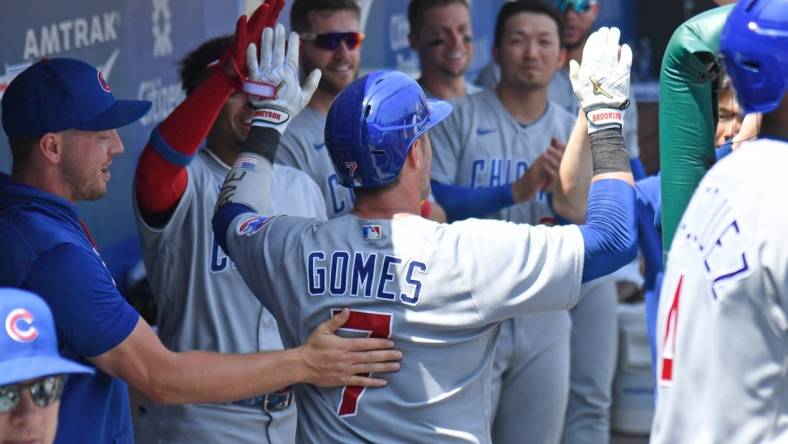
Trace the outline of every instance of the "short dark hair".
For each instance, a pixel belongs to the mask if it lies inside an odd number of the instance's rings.
[[[512,16],[521,13],[529,13],[544,14],[550,17],[556,22],[557,26],[559,41],[563,48],[563,19],[560,11],[551,0],[516,0],[505,4],[499,12],[496,22],[494,38],[494,46],[500,48],[504,30],[507,20]]]
[[[422,26],[424,13],[426,11],[433,8],[442,7],[454,4],[458,4],[470,8],[466,0],[411,0],[408,7],[408,19],[411,32],[415,32]]]
[[[292,31],[299,33],[307,32],[310,28],[309,15],[312,12],[325,12],[348,11],[354,12],[360,19],[361,12],[359,7],[355,0],[295,0],[292,6],[290,14],[290,20]]]
[[[8,140],[12,156],[12,170],[17,171],[22,170],[30,160],[33,151],[38,144],[41,138],[39,137],[9,137]]]
[[[228,35],[208,40],[190,53],[179,62],[179,71],[182,87],[187,96],[192,94],[203,81],[208,77],[210,70],[208,65],[219,60],[225,51],[230,45],[234,36]]]

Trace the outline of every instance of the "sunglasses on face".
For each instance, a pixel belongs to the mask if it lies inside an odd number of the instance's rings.
[[[337,49],[343,40],[348,49],[349,50],[353,50],[360,46],[360,44],[365,40],[365,34],[361,32],[333,32],[331,33],[318,34],[312,33],[304,33],[300,34],[301,40],[314,42],[312,43],[319,48],[333,51]]]
[[[578,13],[582,14],[589,10],[591,4],[591,0],[556,0],[556,5],[563,14],[570,6]]]
[[[0,414],[7,413],[15,409],[21,401],[22,397],[22,390],[27,389],[29,392],[34,403],[40,408],[44,408],[61,399],[66,376],[64,375],[57,375],[38,379],[25,384],[12,384],[0,386]]]

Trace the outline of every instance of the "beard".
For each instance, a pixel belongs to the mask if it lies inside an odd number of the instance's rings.
[[[91,201],[100,199],[106,195],[107,191],[106,184],[103,179],[103,173],[99,170],[94,174],[90,174],[85,168],[81,160],[72,155],[64,156],[61,168],[61,172],[64,180],[69,186],[73,199],[77,201]]]
[[[331,78],[331,75],[326,73],[325,71],[321,69],[323,72],[317,88],[322,91],[331,95],[332,96],[336,96],[340,92],[354,80],[357,78],[359,70],[359,66],[356,66],[349,82],[345,82]],[[308,74],[318,67],[310,63],[306,60],[302,60],[303,72]]]

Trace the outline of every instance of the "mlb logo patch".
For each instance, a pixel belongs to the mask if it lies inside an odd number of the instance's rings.
[[[367,224],[362,226],[362,238],[366,240],[378,240],[382,238],[382,233],[381,226],[376,224]]]
[[[270,218],[262,216],[256,216],[247,219],[240,223],[237,228],[237,234],[241,236],[251,236],[261,230],[265,224]]]
[[[256,167],[257,159],[247,156],[239,156],[236,160],[234,167],[243,169],[252,170]]]

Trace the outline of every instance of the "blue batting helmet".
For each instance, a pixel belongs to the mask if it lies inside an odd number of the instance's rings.
[[[398,177],[413,142],[430,128],[448,116],[452,109],[450,103],[439,100],[428,100],[418,83],[403,73],[392,71],[376,71],[354,81],[335,98],[329,110],[325,127],[325,141],[341,185],[354,188],[366,188],[383,186],[393,181]]]
[[[735,7],[728,18],[721,35],[720,48],[725,60],[725,64],[737,93],[739,102],[745,113],[773,111],[778,107],[788,87],[788,0],[741,0]]]

